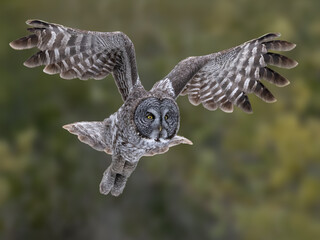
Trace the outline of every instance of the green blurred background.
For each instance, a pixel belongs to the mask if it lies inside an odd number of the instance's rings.
[[[127,1],[113,0],[82,1],[70,0],[32,0],[26,1],[2,0],[0,4],[0,61],[1,65],[0,110],[0,239],[227,239],[320,239],[320,58],[320,0],[295,1],[287,0],[256,1],[252,0],[223,1],[196,0]],[[286,55],[297,60],[300,64],[296,69],[279,71],[293,83],[284,89],[266,84],[279,100],[276,104],[267,104],[251,95],[254,114],[248,115],[237,109],[231,115],[220,111],[210,112],[203,108],[191,106],[186,97],[178,98],[181,114],[180,134],[192,140],[195,145],[174,147],[164,155],[142,158],[137,169],[131,177],[123,194],[118,198],[100,195],[98,187],[103,173],[112,158],[103,153],[95,151],[61,128],[64,124],[84,120],[102,120],[117,110],[122,103],[121,98],[111,76],[101,81],[62,80],[57,76],[44,75],[41,68],[27,69],[21,63],[35,51],[17,52],[8,47],[9,42],[26,34],[25,19],[37,18],[78,28],[102,31],[124,31],[135,44],[140,77],[147,89],[164,76],[182,59],[194,55],[203,55],[234,46],[268,32],[281,32],[284,39],[297,43],[297,48]]]

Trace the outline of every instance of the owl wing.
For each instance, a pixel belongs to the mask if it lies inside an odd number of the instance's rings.
[[[114,125],[111,120],[112,119],[108,118],[101,122],[98,121],[94,122],[78,122],[70,124],[64,125],[63,128],[67,130],[71,133],[78,136],[78,139],[82,142],[87,144],[93,148],[98,151],[104,151],[108,154],[113,154],[112,137]]]
[[[100,122],[78,122],[62,126],[71,133],[78,136],[79,140],[87,144],[96,150],[105,152],[108,154],[112,154],[112,163],[105,172],[101,181],[100,186],[100,192],[106,195],[110,192],[113,196],[118,196],[122,193],[128,179],[138,164],[139,158],[133,155],[130,162],[124,159],[118,151],[114,148],[112,135],[114,135],[114,124],[112,117]]]
[[[36,67],[41,65],[45,65],[44,72],[48,74],[55,74],[59,73],[61,78],[68,79],[78,78],[82,80],[86,80],[90,78],[97,79],[103,79],[111,72],[124,101],[126,99],[131,89],[138,80],[138,75],[136,63],[134,46],[130,39],[123,32],[98,32],[78,30],[59,25],[38,20],[29,20],[25,23],[33,27],[28,29],[32,34],[9,43],[11,47],[18,50],[27,49],[37,47],[40,51],[35,54],[25,61],[24,65],[31,68]]]
[[[266,102],[272,102],[277,101],[272,94],[259,80],[264,79],[280,87],[289,84],[289,81],[276,72],[266,66],[271,65],[289,69],[294,67],[299,63],[284,56],[268,51],[290,51],[297,45],[281,40],[273,40],[281,35],[279,34],[270,33],[256,39],[254,39],[236,47],[216,53],[203,56],[194,57],[190,57],[178,63],[172,71],[161,81],[156,83],[155,87],[168,88],[175,99],[180,95],[188,95],[189,101],[194,105],[198,105],[202,103],[204,107],[210,110],[215,110],[219,108],[226,112],[233,112],[233,104],[241,108],[246,112],[252,112],[251,105],[247,96],[248,93],[253,93]]]

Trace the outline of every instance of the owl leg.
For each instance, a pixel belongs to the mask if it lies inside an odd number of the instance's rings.
[[[113,189],[116,182],[117,181],[121,181],[121,178],[119,178],[119,175],[122,171],[125,164],[125,162],[123,158],[119,155],[113,155],[111,164],[108,168],[104,173],[102,180],[100,184],[100,192],[105,195],[106,195]],[[112,195],[114,195],[113,192]],[[119,192],[118,196],[120,194]]]
[[[119,196],[123,191],[125,187],[127,181],[130,176],[135,169],[137,165],[137,162],[133,163],[126,161],[125,162],[122,172],[119,174],[117,174],[115,180],[113,188],[111,190],[111,194],[114,196]]]
[[[134,163],[126,161],[123,169],[122,175],[126,176],[127,178],[130,177],[130,176],[135,169],[138,163],[139,162],[134,162]]]
[[[111,170],[111,166],[113,165],[110,165],[106,170],[103,175],[103,177],[100,184],[100,193],[107,195],[110,191],[114,184],[116,176],[116,173]]]
[[[115,158],[104,174],[102,180],[100,184],[100,192],[105,195],[106,195],[111,191],[112,196],[119,196],[123,191],[125,187],[127,180],[137,166],[137,162],[133,163],[126,161],[121,158]]]

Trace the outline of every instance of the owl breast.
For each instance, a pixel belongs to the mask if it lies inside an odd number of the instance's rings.
[[[139,135],[140,135],[144,138],[153,140],[157,141],[170,139],[175,136],[178,130],[179,126],[179,110],[177,104],[172,99],[168,98],[164,98],[162,99],[154,97],[147,97],[149,98],[142,99],[136,108],[134,114],[134,122]]]

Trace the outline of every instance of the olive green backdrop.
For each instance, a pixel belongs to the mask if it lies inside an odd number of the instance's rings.
[[[0,164],[0,239],[7,239],[192,239],[320,239],[320,40],[320,0],[295,1],[289,0],[239,0],[235,1],[183,0],[136,1],[106,0],[89,1],[63,0],[49,1],[31,0],[27,1],[1,0],[0,5]],[[282,38],[297,43],[297,48],[286,55],[299,61],[299,66],[291,70],[280,70],[282,74],[292,81],[290,85],[282,89],[266,84],[279,100],[274,104],[267,104],[251,95],[254,114],[248,115],[237,109],[231,115],[220,111],[210,112],[202,107],[193,107],[184,96],[178,99],[181,113],[180,134],[192,140],[195,145],[173,147],[167,154],[142,158],[137,169],[131,177],[123,194],[118,198],[100,195],[98,187],[103,173],[112,158],[104,153],[95,151],[60,127],[65,124],[85,120],[102,120],[117,110],[123,103],[111,76],[104,80],[98,81],[63,80],[58,77],[44,74],[41,68],[28,69],[21,64],[35,51],[16,52],[9,47],[9,42],[26,34],[25,19],[37,18],[78,28],[102,31],[123,31],[131,38],[135,45],[141,81],[147,89],[164,76],[182,59],[194,55],[203,55],[237,45],[268,32],[282,32]]]

